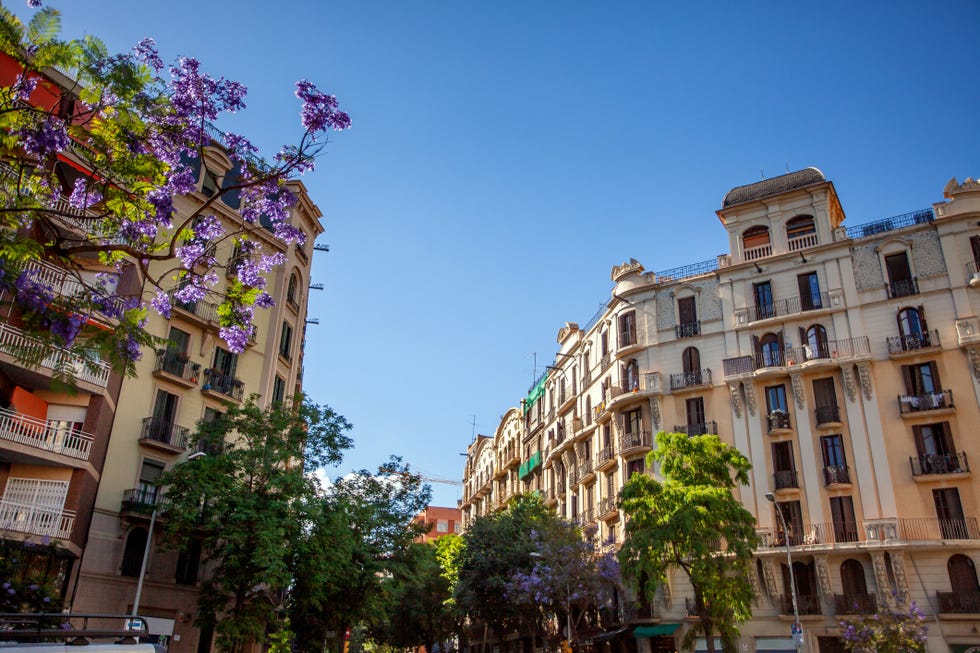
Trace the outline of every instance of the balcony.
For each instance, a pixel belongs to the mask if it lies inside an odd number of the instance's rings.
[[[964,517],[957,519],[920,518],[899,518],[899,535],[901,539],[917,541],[938,540],[975,540],[980,539],[980,531],[976,517]]]
[[[62,348],[55,348],[53,352],[38,363],[38,367],[74,377],[76,380],[86,382],[104,389],[108,384],[110,369],[108,364]],[[37,349],[43,347],[47,350],[47,346],[6,323],[1,323],[0,328],[0,351],[16,358],[18,353],[36,357]]]
[[[848,466],[834,465],[823,466],[823,474],[826,487],[827,486],[843,484],[851,484]]]
[[[161,445],[166,449],[171,449],[179,452],[186,449],[188,436],[190,432],[188,428],[176,425],[169,419],[151,416],[143,419],[140,441],[145,444],[149,443]]]
[[[835,614],[840,615],[869,615],[877,612],[877,603],[876,596],[872,594],[834,594],[834,606]]]
[[[595,466],[596,471],[602,471],[616,465],[616,459],[614,449],[611,444],[598,449]]]
[[[944,475],[970,472],[965,452],[959,452],[954,454],[939,454],[925,455],[909,458],[913,477],[927,475]]]
[[[599,500],[597,513],[599,518],[603,520],[608,519],[617,515],[616,497],[605,497]]]
[[[0,496],[0,529],[29,535],[44,536],[61,540],[70,540],[75,518],[75,512],[52,507],[7,500]]]
[[[542,463],[542,452],[538,451],[529,457],[527,461],[519,465],[518,478],[522,480],[538,469],[539,469]]]
[[[627,331],[618,334],[617,342],[618,346],[616,353],[617,358],[620,358],[630,353],[642,349],[644,345],[640,343],[636,333],[631,331]]]
[[[218,305],[213,303],[201,300],[194,302],[181,302],[176,297],[175,291],[170,291],[169,296],[172,307],[178,309],[195,317],[206,323],[218,324]]]
[[[155,377],[170,380],[189,388],[197,385],[201,367],[199,363],[192,363],[187,355],[162,348],[156,352],[156,362],[153,372]]]
[[[59,420],[45,420],[33,417],[7,409],[0,409],[0,439],[31,447],[43,451],[67,456],[82,461],[88,461],[94,437],[74,428],[76,423]]]
[[[675,373],[670,375],[670,385],[671,391],[678,391],[690,388],[696,388],[707,385],[711,385],[712,382],[710,369],[702,369],[685,372]]]
[[[894,299],[918,294],[919,290],[916,276],[911,278],[887,282],[886,287],[889,299]]]
[[[774,300],[770,303],[760,304],[736,309],[735,316],[737,325],[790,316],[805,312],[817,310],[825,310],[831,308],[831,300],[828,292],[822,292],[806,296],[786,298]]]
[[[213,369],[209,369],[204,371],[204,384],[201,388],[202,393],[227,401],[241,402],[244,394],[244,384],[241,380],[225,374]]]
[[[789,252],[798,251],[819,245],[819,239],[816,233],[811,233],[787,239],[787,248]]]
[[[951,390],[942,390],[939,392],[922,394],[918,395],[900,395],[897,397],[900,410],[900,414],[905,415],[927,411],[955,409]]]
[[[895,358],[903,357],[905,355],[920,353],[924,350],[938,349],[941,345],[938,330],[932,330],[923,332],[919,334],[896,336],[886,338],[888,352],[890,357]]]
[[[627,433],[622,434],[620,438],[620,455],[624,456],[644,450],[648,450],[652,448],[652,440],[650,431],[639,431],[641,432]]]
[[[652,602],[646,601],[632,601],[624,603],[624,611],[625,621],[629,623],[637,622],[658,620],[660,618],[657,613]]]
[[[819,596],[813,595],[797,595],[797,602],[798,611],[800,615],[821,615],[822,611]],[[794,612],[793,607],[792,596],[780,595],[780,614],[785,615],[793,615]]]
[[[577,479],[579,483],[586,483],[595,478],[595,472],[592,460],[585,460],[579,464],[577,468]]]
[[[788,527],[789,546],[798,546],[824,544],[840,544],[858,542],[860,538],[859,524],[855,522],[838,522],[807,524],[789,522]],[[762,547],[775,548],[784,547],[786,543],[786,534],[781,527],[776,529],[766,528],[756,529]]]
[[[158,489],[154,487],[148,488],[143,488],[129,489],[124,491],[121,507],[121,513],[150,516],[153,512],[158,502]]]
[[[35,279],[49,287],[54,294],[67,299],[80,300],[91,306],[89,296],[95,297],[98,290],[98,302],[114,308],[117,315],[124,310],[124,303],[122,298],[109,294],[109,290],[99,290],[100,285],[96,280],[96,273],[91,271],[77,271],[72,275],[67,270],[42,261],[31,261],[25,266],[25,270],[30,271]],[[86,283],[90,283],[92,287],[86,287]],[[84,281],[80,282],[79,275]]]
[[[827,427],[836,427],[842,424],[840,414],[839,406],[835,405],[829,405],[827,406],[817,406],[814,410],[816,424],[818,428]]]
[[[692,437],[709,434],[718,434],[717,423],[714,421],[708,421],[703,423],[696,423],[677,425],[674,426],[674,432],[685,434]]]
[[[832,341],[820,344],[815,351],[808,345],[800,347],[787,348],[783,351],[768,351],[729,358],[723,360],[725,378],[729,379],[762,374],[766,371],[784,373],[786,367],[800,366],[806,368],[817,366],[823,364],[837,364],[870,358],[870,347],[868,337],[861,336],[856,338]]]
[[[970,317],[968,318],[959,319],[954,322],[957,333],[958,345],[961,347],[968,347],[976,344],[980,344],[980,320],[976,317]]]
[[[791,418],[788,412],[778,409],[771,411],[767,417],[768,434],[772,435],[791,432],[792,428],[791,422]]]
[[[980,614],[980,593],[941,592],[937,591],[937,599],[939,606],[939,612],[945,614]]]
[[[774,490],[791,489],[799,489],[798,474],[797,470],[779,470],[774,472],[773,476],[774,486]]]
[[[701,324],[699,319],[697,321],[675,324],[675,335],[676,339],[679,339],[698,336],[701,332]]]
[[[580,526],[584,527],[594,523],[595,521],[594,512],[592,508],[587,508],[582,511],[577,517],[577,521]]]

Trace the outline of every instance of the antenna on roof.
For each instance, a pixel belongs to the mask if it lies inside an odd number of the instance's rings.
[[[786,164],[786,173],[789,173],[790,171],[789,164],[788,166],[788,161],[787,159],[785,166]]]
[[[767,179],[765,178],[764,169],[760,168],[760,173],[762,181],[763,180]]]
[[[537,380],[536,365],[536,352],[532,352],[531,354],[533,358],[532,377],[531,382],[532,380],[532,384]]]
[[[471,419],[470,421],[471,427],[471,440],[476,437],[475,436],[475,427],[477,423],[475,417],[476,419],[476,415],[474,414],[475,415],[470,415]]]

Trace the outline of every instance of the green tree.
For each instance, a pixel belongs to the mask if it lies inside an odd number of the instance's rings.
[[[751,465],[745,456],[713,435],[690,437],[684,434],[660,432],[657,436],[655,449],[646,457],[650,465],[658,464],[663,482],[643,474],[634,474],[623,487],[619,504],[624,513],[625,535],[619,555],[623,576],[638,592],[650,597],[666,582],[671,569],[683,570],[693,587],[694,605],[698,620],[685,637],[684,648],[691,650],[698,632],[706,638],[708,651],[714,653],[714,632],[720,633],[724,651],[734,651],[738,624],[750,617],[753,592],[747,577],[756,545],[755,520],[732,493],[737,483],[746,486]]]
[[[312,653],[322,651],[330,631],[336,633],[339,651],[345,630],[363,623],[377,607],[381,596],[381,580],[395,570],[400,556],[422,529],[422,525],[413,525],[412,520],[428,503],[431,489],[399,459],[394,457],[374,473],[363,470],[340,479],[323,495],[308,502],[301,520],[303,533],[293,555],[292,566],[295,581],[291,591],[290,612],[298,650]]]
[[[455,633],[453,609],[448,603],[450,596],[450,584],[444,575],[434,543],[413,543],[397,557],[390,576],[381,580],[382,603],[369,630],[374,641],[404,648],[424,646],[426,651],[433,652],[435,644],[445,642]]]
[[[201,583],[198,626],[214,625],[218,645],[223,651],[239,652],[249,641],[264,641],[266,629],[292,580],[291,552],[301,534],[300,508],[315,492],[314,484],[304,473],[303,461],[314,467],[340,462],[342,450],[350,446],[348,421],[330,409],[304,401],[261,409],[251,398],[239,407],[234,407],[217,420],[200,424],[192,443],[208,449],[208,455],[175,467],[159,480],[167,489],[163,523],[172,541],[183,547],[193,540],[200,541],[204,561],[212,572]]]
[[[874,614],[843,619],[839,624],[841,629],[845,649],[852,653],[921,653],[925,651],[928,629],[924,615],[914,601],[904,605],[896,594],[894,608],[888,606]]]

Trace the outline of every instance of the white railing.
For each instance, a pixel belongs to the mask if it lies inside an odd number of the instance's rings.
[[[0,530],[5,530],[66,540],[70,538],[75,518],[75,512],[42,506],[5,500],[0,496]]]
[[[73,297],[84,292],[85,288],[79,281],[68,274],[68,272],[50,264],[39,261],[32,261],[24,267],[34,274],[34,278],[49,286],[57,294],[67,297]]]
[[[789,239],[788,242],[788,251],[796,251],[815,246],[818,244],[818,238],[816,233],[804,235]]]
[[[85,381],[103,388],[107,387],[110,369],[107,363],[100,361],[88,361],[82,356],[60,348],[56,348],[53,352],[39,363],[40,367],[62,372],[71,376],[78,380]],[[0,324],[0,350],[16,356],[16,352],[45,346],[37,340],[8,324]],[[89,364],[94,364],[94,369],[90,369]]]
[[[74,422],[59,420],[45,420],[33,417],[10,410],[0,409],[0,439],[30,446],[82,460],[88,460],[94,436],[83,432],[73,430]]]
[[[743,249],[743,261],[750,261],[765,258],[772,255],[772,247],[771,242],[767,244]]]

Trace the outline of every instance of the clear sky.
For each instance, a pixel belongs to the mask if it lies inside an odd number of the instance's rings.
[[[66,35],[100,35],[113,50],[127,49],[144,36],[154,36],[166,61],[183,54],[198,57],[210,73],[242,81],[249,89],[249,109],[218,126],[247,135],[268,153],[299,136],[298,103],[292,95],[294,81],[304,77],[336,95],[353,120],[352,130],[336,136],[315,173],[303,179],[323,213],[330,253],[317,253],[313,276],[326,290],[312,293],[310,315],[321,320],[307,332],[305,389],[317,402],[329,404],[353,421],[356,447],[337,471],[373,467],[395,453],[428,475],[460,479],[474,414],[477,433],[492,435],[503,413],[518,402],[532,380],[533,351],[540,371],[555,358],[557,330],[567,321],[584,323],[610,295],[610,267],[634,256],[653,271],[708,259],[727,250],[727,239],[714,213],[730,187],[817,165],[835,184],[850,225],[911,211],[939,202],[947,179],[980,176],[980,77],[980,2],[723,2],[415,1],[139,1],[49,2],[63,11]],[[455,506],[459,488],[435,484],[435,504]]]

